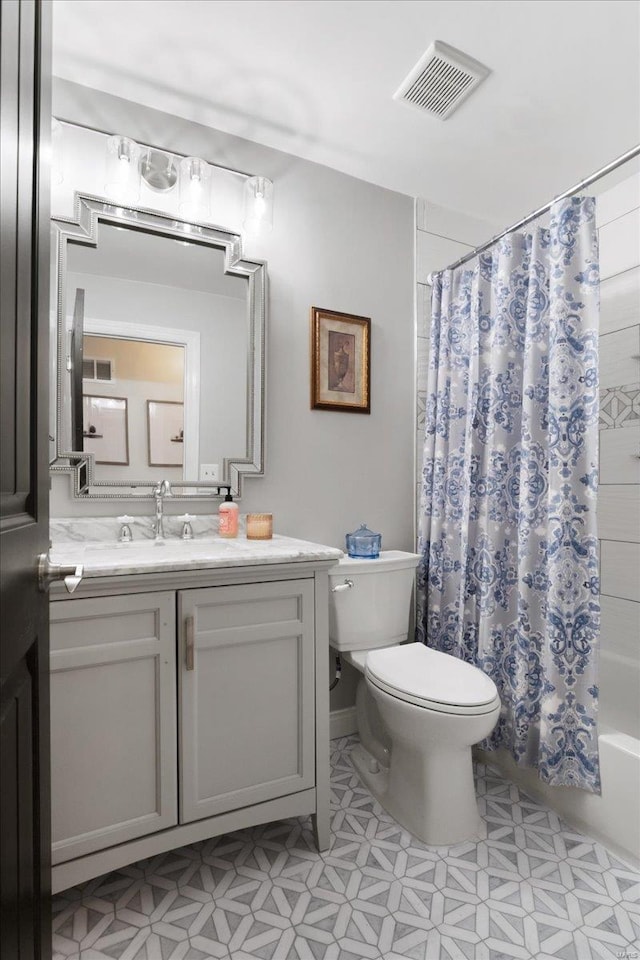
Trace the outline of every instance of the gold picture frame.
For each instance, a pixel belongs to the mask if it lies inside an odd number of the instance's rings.
[[[311,409],[361,413],[370,414],[370,336],[371,322],[370,318],[314,307],[311,310]]]

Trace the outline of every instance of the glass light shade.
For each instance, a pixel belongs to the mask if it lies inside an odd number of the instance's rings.
[[[181,160],[179,167],[179,210],[182,217],[187,220],[196,221],[205,220],[210,217],[211,207],[211,167],[200,158],[188,157]]]
[[[54,117],[52,117],[51,136],[51,173],[52,183],[56,185],[62,184],[64,180],[64,131],[61,123]]]
[[[107,143],[107,152],[105,190],[107,198],[126,204],[132,203],[138,200],[140,181],[138,167],[139,147],[134,141],[126,137],[116,135],[108,138]]]
[[[273,225],[273,182],[266,177],[257,176],[246,179],[244,189],[244,207],[243,226],[247,235],[254,236],[270,232]]]

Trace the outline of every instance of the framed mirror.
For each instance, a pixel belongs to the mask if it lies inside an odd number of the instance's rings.
[[[114,205],[96,197],[76,194],[74,219],[52,219],[55,311],[52,317],[52,344],[55,350],[55,374],[52,385],[51,470],[73,473],[75,496],[83,498],[125,498],[150,496],[157,481],[168,478],[176,495],[191,498],[211,496],[218,484],[230,484],[234,496],[240,496],[244,476],[263,476],[266,264],[242,259],[240,236],[216,227],[189,223],[155,211]]]

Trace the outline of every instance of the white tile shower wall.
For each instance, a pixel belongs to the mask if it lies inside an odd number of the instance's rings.
[[[601,223],[599,230],[600,238],[600,254],[601,274],[602,278],[610,277],[637,266],[640,261],[640,209],[636,208],[608,223]]]
[[[640,595],[640,544],[631,542],[607,540],[601,540],[600,566],[601,570],[601,593],[606,596],[619,598],[637,602]],[[635,670],[639,669],[636,661]]]
[[[628,600],[602,595],[601,600],[601,620],[602,640],[601,644],[602,652],[614,651],[618,656],[626,657],[633,661],[638,659],[638,638],[640,634],[640,604]],[[637,689],[635,696],[638,700]]]
[[[601,489],[610,484],[631,484],[636,485],[640,483],[640,421],[626,425],[626,421],[617,429],[600,429],[600,485]]]
[[[598,503],[599,533],[601,541],[602,656],[620,658],[619,670],[638,677],[640,653],[640,244],[640,174],[635,174],[600,195],[597,201],[602,285],[601,289],[600,386],[600,483]],[[604,721],[619,692],[606,688],[604,681],[601,685],[601,715]],[[628,732],[638,738],[640,729]],[[609,687],[615,681],[611,673]]]
[[[636,486],[632,484],[611,484],[601,486],[598,495],[598,526],[600,538],[607,540],[640,543],[640,500]]]
[[[603,390],[634,383],[638,380],[640,347],[640,327],[637,323],[619,330],[600,335],[600,389]]]
[[[600,318],[600,334],[604,335],[638,323],[638,306],[640,302],[640,267],[636,266],[628,270],[602,280],[600,292],[601,299]]]

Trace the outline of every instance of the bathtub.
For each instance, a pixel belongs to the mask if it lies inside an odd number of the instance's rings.
[[[483,762],[496,765],[513,781],[530,795],[543,800],[565,820],[579,830],[602,842],[608,849],[635,868],[640,868],[640,750],[640,661],[636,649],[625,649],[619,638],[608,632],[601,639],[598,729],[602,794],[596,795],[572,787],[552,787],[539,780],[536,770],[518,767],[505,750],[493,752],[478,751],[478,758]]]

